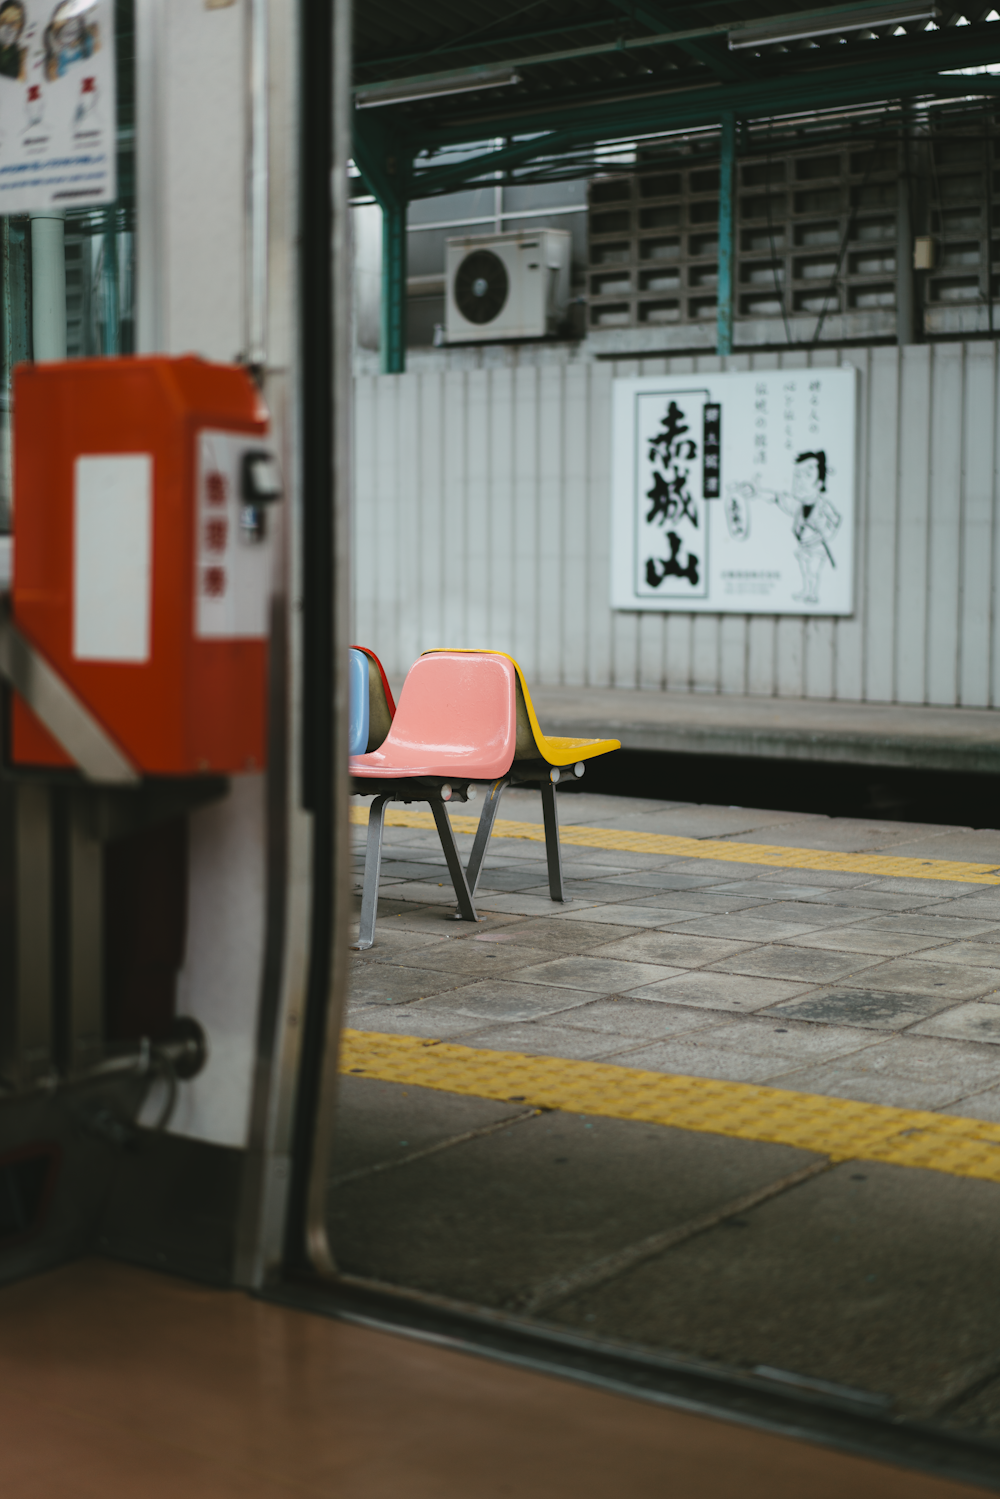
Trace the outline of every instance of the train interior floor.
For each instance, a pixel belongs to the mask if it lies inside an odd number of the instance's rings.
[[[506,792],[477,895],[480,924],[457,922],[447,869],[427,810],[403,807],[388,817],[375,947],[354,957],[328,1212],[333,1248],[342,1273],[672,1357],[698,1360],[986,1442],[1000,1440],[1000,1304],[995,1296],[1000,1195],[1000,832],[590,795],[559,795],[568,904],[549,900],[538,793]],[[469,852],[476,803],[452,810],[462,856]],[[359,888],[367,803],[353,808]]]
[[[621,1490],[638,1499],[841,1499],[969,1499],[988,1490],[597,1389],[460,1352],[102,1259],[89,1259],[0,1289],[0,1444],[5,1499],[279,1499],[504,1499],[513,1495],[559,1499],[599,1499]]]

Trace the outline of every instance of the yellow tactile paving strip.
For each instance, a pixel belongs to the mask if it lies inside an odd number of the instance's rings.
[[[1000,866],[980,863],[900,857],[747,843],[571,825],[559,829],[562,844],[660,855],[675,858],[694,858],[804,870],[816,870],[934,880],[996,886],[1000,884]],[[498,819],[493,828],[493,838],[516,838],[544,843],[544,828],[540,824]],[[389,808],[386,817],[386,825],[413,828],[434,828],[433,815],[428,812]],[[479,817],[450,813],[455,833],[475,833]],[[368,808],[351,807],[351,823],[367,825]]]
[[[738,1083],[636,1070],[617,1065],[479,1049],[415,1037],[346,1030],[342,1040],[341,1070],[375,1079],[570,1112],[637,1121],[748,1140],[789,1145],[827,1156],[833,1160],[862,1159],[1000,1182],[1000,1124]]]

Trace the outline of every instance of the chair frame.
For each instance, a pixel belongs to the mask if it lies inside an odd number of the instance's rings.
[[[377,791],[370,780],[352,779],[353,794],[374,797],[369,812],[362,904],[358,938],[352,946],[353,950],[365,951],[373,947],[378,905],[378,894],[386,809],[391,802],[398,801],[407,804],[417,801],[429,803],[457,899],[458,909],[455,919],[476,922],[480,920],[474,903],[474,891],[463,868],[454,833],[441,792],[445,784],[452,787],[450,800],[468,802],[471,784],[441,780],[384,780],[379,782]]]

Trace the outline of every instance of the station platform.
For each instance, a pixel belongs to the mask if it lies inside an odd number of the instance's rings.
[[[428,811],[414,807],[389,813],[376,947],[355,957],[329,1222],[338,1263],[349,1275],[677,1359],[695,1360],[884,1416],[993,1443],[1000,1437],[1000,1317],[994,1293],[1000,1183],[1000,832],[568,793],[559,797],[570,904],[549,901],[539,798],[527,791],[506,793],[477,896],[481,924],[454,922],[454,898]],[[451,820],[467,853],[476,819],[454,812]],[[366,805],[354,807],[360,869]]]
[[[994,773],[1000,771],[1000,714],[997,710],[711,694],[596,688],[532,687],[536,709],[551,734],[618,738],[625,749],[677,753],[756,757],[925,770]]]

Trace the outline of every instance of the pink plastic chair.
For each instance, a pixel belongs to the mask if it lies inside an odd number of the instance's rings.
[[[445,806],[452,799],[467,801],[476,795],[471,781],[494,781],[508,772],[514,759],[517,736],[517,679],[514,664],[502,655],[443,652],[419,658],[407,675],[389,733],[378,749],[349,759],[354,794],[375,796],[370,810],[360,928],[356,948],[367,949],[373,946],[385,812],[389,801],[427,801],[431,807],[463,920],[477,921],[477,914]]]

